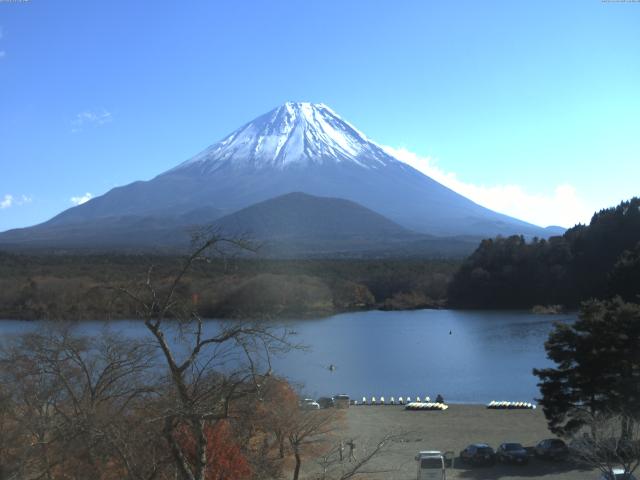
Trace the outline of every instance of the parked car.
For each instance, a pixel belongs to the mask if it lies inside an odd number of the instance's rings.
[[[460,453],[460,458],[464,464],[465,463],[472,465],[494,465],[496,459],[494,450],[489,445],[482,443],[475,443],[469,445],[463,450]]]
[[[417,480],[446,480],[445,456],[439,451],[421,451],[416,455],[415,459],[418,463],[417,468]]]
[[[319,404],[320,408],[331,408],[335,406],[335,403],[333,398],[329,397],[320,397],[317,401],[318,405]]]
[[[348,395],[344,394],[336,394],[333,398],[336,408],[349,408],[350,402],[350,398]]]
[[[524,465],[524,464],[528,463],[529,458],[528,453],[524,447],[519,443],[503,443],[498,448],[496,452],[497,461],[504,463],[512,463]]]
[[[604,473],[600,476],[600,480],[636,480],[636,477],[632,474],[627,472],[622,468],[613,468],[611,472],[608,473]]]
[[[536,457],[541,458],[557,460],[566,459],[569,453],[569,450],[565,442],[559,439],[545,439],[538,443],[535,448],[535,453]]]
[[[320,407],[319,403],[314,400],[309,398],[304,398],[306,399],[303,399],[300,405],[302,409],[309,410],[320,409]]]

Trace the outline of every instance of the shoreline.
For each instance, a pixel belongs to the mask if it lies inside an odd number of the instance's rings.
[[[214,318],[202,317],[203,320],[220,320],[231,321],[235,320],[242,321],[293,321],[298,320],[302,321],[309,320],[322,319],[342,314],[377,311],[383,312],[388,311],[442,310],[445,309],[455,310],[446,306],[419,306],[411,308],[391,308],[381,304],[371,308],[334,309],[330,311],[324,310],[308,310],[297,312],[289,312],[274,316],[267,314],[262,318],[256,318],[250,319],[234,316],[222,316]],[[112,321],[125,321],[140,320],[127,316],[121,316],[106,318],[84,318],[80,319],[74,318],[37,318],[33,316],[19,316],[5,317],[0,315],[0,321],[21,321],[30,322],[37,321],[66,322],[101,321],[105,322]],[[176,319],[166,318],[170,320]]]
[[[530,308],[459,308],[444,304],[440,305],[420,306],[405,308],[394,308],[384,304],[379,304],[372,308],[358,308],[326,310],[307,310],[299,312],[288,312],[278,315],[266,314],[261,318],[244,318],[235,316],[201,317],[206,321],[212,320],[235,321],[267,321],[271,322],[286,321],[305,321],[320,320],[343,314],[354,313],[379,312],[408,312],[422,310],[430,311],[437,310],[447,310],[461,312],[511,312],[520,314],[524,313],[543,316],[554,316],[575,315],[579,310],[568,309],[560,312],[537,312]],[[64,323],[130,321],[141,320],[124,315],[105,318],[39,318],[35,316],[4,316],[0,315],[0,322],[5,321],[35,322],[42,321],[59,322]]]

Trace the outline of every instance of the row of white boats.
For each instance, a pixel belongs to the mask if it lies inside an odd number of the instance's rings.
[[[449,409],[448,405],[443,403],[433,402],[410,402],[405,407],[406,410],[432,410],[443,411]]]
[[[397,397],[392,396],[387,401],[384,396],[376,397],[362,397],[362,401],[351,400],[351,405],[358,406],[358,405],[369,406],[398,405],[405,405],[407,409],[414,410],[445,410],[449,407],[443,402],[431,402],[430,397],[426,396],[422,399],[418,395],[413,401],[411,397]],[[536,405],[528,402],[498,401],[492,401],[487,404],[487,409],[536,409]]]
[[[487,406],[488,409],[536,409],[536,405],[526,402],[497,401],[491,401]]]
[[[392,396],[386,401],[384,395],[380,397],[370,397],[370,399],[363,397],[361,402],[356,401],[352,401],[352,405],[380,405],[378,406],[387,405],[406,405],[412,402],[411,397],[396,397]],[[420,396],[415,397],[415,402],[423,403]],[[424,396],[424,402],[430,402],[430,396]]]

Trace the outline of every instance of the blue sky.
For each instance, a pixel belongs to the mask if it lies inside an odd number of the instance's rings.
[[[312,0],[148,2],[117,1],[89,2],[32,0],[0,3],[0,231],[41,222],[91,195],[99,195],[118,185],[149,178],[178,164],[246,122],[288,100],[324,102],[374,140],[393,149],[404,160],[486,206],[541,224],[570,224],[588,220],[592,212],[640,193],[640,3],[581,1],[516,2],[436,1],[397,2]]]

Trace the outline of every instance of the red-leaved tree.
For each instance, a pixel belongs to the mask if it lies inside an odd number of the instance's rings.
[[[205,480],[245,480],[251,478],[252,472],[248,461],[235,439],[233,429],[227,420],[220,420],[212,424],[207,424],[204,428],[204,433],[207,438],[207,465],[205,471]],[[186,455],[187,459],[192,465],[196,463],[197,447],[193,434],[187,425],[181,425],[176,431],[176,437]]]

